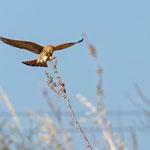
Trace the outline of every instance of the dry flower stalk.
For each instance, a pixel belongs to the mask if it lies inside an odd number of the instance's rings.
[[[55,84],[56,83],[52,80],[52,76],[51,78],[47,72],[46,71],[46,75],[49,80],[48,81],[48,85],[52,91],[53,91],[58,95],[64,98],[67,102],[69,108],[72,115],[72,117],[78,127],[82,134],[84,138],[87,143],[87,146],[91,149],[89,150],[93,150],[92,146],[91,145],[83,131],[80,125],[75,116],[71,106],[69,98],[67,96],[65,86],[61,79],[61,78],[57,70],[57,58],[54,65],[53,61],[52,63],[53,69],[55,74],[57,74],[58,83]],[[55,85],[54,87],[53,82]]]
[[[62,126],[64,126],[62,124],[62,120],[60,111],[56,109],[55,105],[53,105],[53,104],[50,97],[49,98],[48,94],[46,90],[43,90],[43,94],[45,97],[49,107],[50,107],[50,108],[52,112],[56,118],[57,121],[59,125],[59,127],[61,131],[62,136],[66,147],[66,149],[71,150],[72,150],[72,147],[70,141],[70,137],[67,136]]]
[[[99,123],[102,129],[103,137],[104,137],[105,149],[108,150],[108,143],[111,149],[112,150],[116,150],[115,144],[114,144],[112,136],[108,133],[111,131],[107,131],[106,123],[106,119],[105,116],[106,112],[104,108],[103,102],[103,98],[102,83],[102,69],[99,65],[96,53],[96,50],[93,45],[92,45],[88,42],[87,37],[85,33],[83,33],[84,39],[85,39],[87,44],[89,48],[89,51],[91,55],[94,59],[96,66],[98,77],[97,93],[98,97],[99,109],[99,114],[100,118]]]
[[[14,108],[12,104],[11,104],[9,99],[7,95],[1,87],[0,89],[0,95],[2,98],[2,99],[5,103],[6,107],[7,107],[12,118],[16,124],[16,125],[23,137],[26,145],[27,143],[28,145],[28,139],[22,126],[18,116],[17,117],[17,113],[16,113]]]

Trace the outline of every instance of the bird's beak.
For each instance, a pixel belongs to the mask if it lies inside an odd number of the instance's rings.
[[[53,52],[53,50],[50,50],[51,55]]]

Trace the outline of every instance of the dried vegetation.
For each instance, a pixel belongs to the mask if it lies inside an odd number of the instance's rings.
[[[1,99],[0,103],[5,103],[11,117],[0,120],[0,150],[8,150],[12,149],[21,150],[45,150],[49,149],[62,150],[66,149],[67,150],[73,150],[73,143],[72,139],[73,139],[72,133],[68,131],[64,128],[63,117],[60,109],[56,107],[55,102],[50,98],[47,90],[43,90],[43,94],[46,100],[52,114],[52,115],[56,120],[55,122],[50,115],[46,113],[39,114],[31,110],[27,112],[28,119],[32,121],[32,129],[28,135],[22,124],[20,119],[17,115],[14,108],[5,92],[1,89],[0,95]],[[85,34],[83,34],[85,40],[89,49],[90,54],[93,58],[95,63],[96,68],[98,77],[97,91],[96,91],[98,99],[98,107],[94,106],[88,99],[87,97],[80,95],[82,94],[77,94],[77,99],[89,110],[85,114],[84,118],[80,118],[78,121],[73,110],[69,99],[67,95],[67,91],[63,82],[59,74],[57,67],[57,59],[52,62],[53,71],[55,76],[50,76],[48,72],[45,72],[48,80],[47,83],[51,91],[57,95],[64,99],[64,103],[67,103],[72,117],[81,134],[80,134],[84,139],[86,144],[86,148],[91,150],[93,149],[97,150],[100,149],[99,143],[105,147],[101,149],[110,150],[125,150],[127,149],[124,142],[123,138],[119,135],[114,136],[114,134],[112,130],[112,126],[111,122],[107,118],[107,114],[103,102],[102,76],[102,69],[99,64],[96,51],[93,45],[89,43]],[[95,138],[95,141],[91,143],[88,139],[86,135],[87,133],[82,128],[80,124],[86,123],[87,127],[92,122],[93,124],[91,131],[96,128],[101,128],[102,132],[98,133],[103,136],[103,140],[101,139]],[[138,150],[137,138],[134,130],[131,130],[131,134],[133,143],[133,149]],[[145,98],[138,85],[136,83],[136,88],[142,100],[149,105],[150,101],[146,98]],[[74,143],[80,143],[79,139],[74,139]],[[148,111],[143,110],[149,118],[148,113],[149,115]],[[94,118],[92,117],[93,113],[95,116]],[[76,128],[73,125],[72,128]]]

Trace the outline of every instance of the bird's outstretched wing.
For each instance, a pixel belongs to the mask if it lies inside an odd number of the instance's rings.
[[[35,43],[26,41],[22,41],[10,39],[5,38],[1,37],[0,36],[0,40],[7,44],[8,44],[15,47],[28,50],[37,54],[40,54],[42,52],[43,48],[43,47]]]
[[[72,43],[74,42],[70,43],[66,43],[58,45],[54,47],[54,51],[61,50],[72,46],[83,41],[83,39],[79,40],[81,41],[76,42]]]

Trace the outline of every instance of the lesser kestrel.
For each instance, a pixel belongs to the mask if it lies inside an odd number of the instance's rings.
[[[51,61],[50,62],[54,59],[56,58],[54,57],[52,57],[53,52],[56,51],[64,49],[72,46],[83,41],[83,39],[79,40],[81,41],[76,42],[66,43],[55,46],[50,45],[44,46],[39,45],[35,43],[26,41],[21,41],[17,40],[9,39],[2,37],[0,37],[0,40],[4,42],[5,43],[10,45],[21,49],[25,49],[31,52],[33,52],[37,54],[40,54],[39,58],[38,58],[34,60],[21,62],[23,63],[30,66],[34,66],[47,67],[47,61]]]

